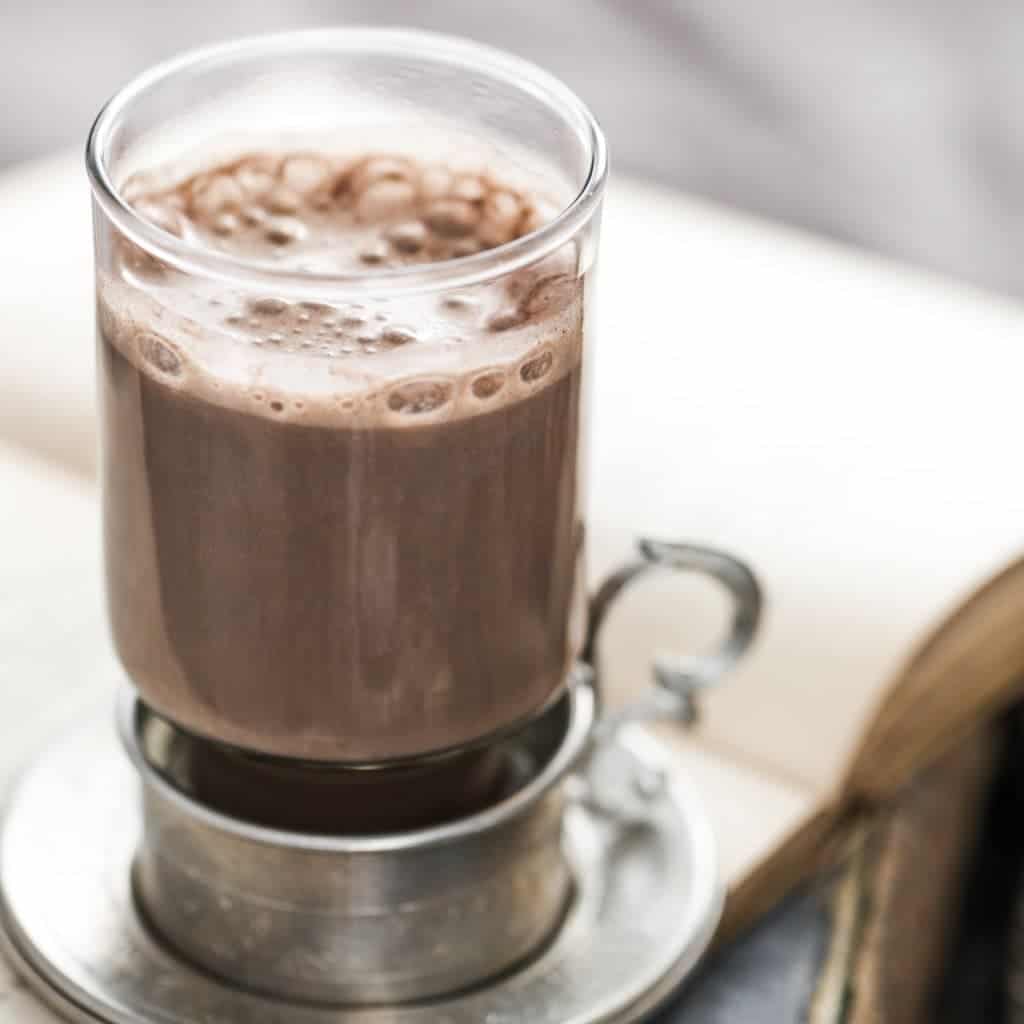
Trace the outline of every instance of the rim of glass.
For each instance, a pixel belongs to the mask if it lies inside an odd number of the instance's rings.
[[[513,271],[544,257],[568,242],[589,220],[599,204],[607,174],[607,150],[604,136],[594,116],[574,92],[553,75],[538,66],[496,48],[454,36],[424,31],[359,27],[309,30],[253,36],[192,50],[150,68],[121,88],[102,108],[92,126],[86,146],[86,166],[95,199],[122,234],[179,270],[232,284],[318,294],[326,290],[361,293],[411,293],[478,284]],[[112,179],[109,161],[114,133],[134,103],[183,73],[240,64],[270,55],[289,56],[305,51],[321,54],[371,53],[417,54],[480,73],[514,86],[557,112],[589,148],[589,165],[576,195],[549,223],[517,240],[465,257],[415,266],[330,273],[278,269],[203,248],[160,230],[140,216],[127,202]]]

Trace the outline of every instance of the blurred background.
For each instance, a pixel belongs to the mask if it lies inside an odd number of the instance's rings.
[[[102,101],[134,73],[180,49],[245,33],[338,23],[406,24],[459,33],[514,50],[556,71],[588,101],[606,127],[617,168],[1013,294],[1024,295],[1024,263],[1017,258],[1017,241],[1024,222],[1024,59],[1024,5],[1007,0],[724,0],[522,0],[514,5],[458,0],[181,0],[174,4],[96,0],[76,4],[38,0],[0,5],[0,95],[7,97],[0,121],[0,167],[83,141],[91,118]]]

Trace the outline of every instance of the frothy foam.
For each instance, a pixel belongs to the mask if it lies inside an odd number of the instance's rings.
[[[500,280],[460,291],[368,300],[359,303],[291,302],[273,295],[246,294],[182,275],[126,240],[119,239],[117,267],[100,281],[100,318],[105,337],[150,376],[205,400],[275,418],[324,423],[405,425],[474,415],[523,399],[571,370],[579,362],[583,290],[572,247]],[[248,155],[200,172],[171,187],[149,190],[129,181],[125,190],[137,212],[162,230],[238,259],[291,271],[339,272],[449,260],[498,246],[533,231],[556,212],[541,196],[504,183],[489,172],[473,173],[402,156],[372,155],[346,160],[310,153]]]

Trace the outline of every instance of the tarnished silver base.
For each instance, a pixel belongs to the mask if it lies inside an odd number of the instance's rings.
[[[674,781],[652,807],[649,824],[623,829],[578,806],[570,807],[565,817],[565,849],[573,871],[575,896],[567,917],[553,941],[526,965],[482,987],[422,1004],[351,1008],[282,1001],[231,986],[182,962],[155,940],[137,913],[131,889],[131,869],[141,833],[138,779],[118,745],[106,706],[40,755],[12,794],[0,840],[0,935],[8,952],[38,995],[74,1021],[113,1024],[449,1024],[592,1024],[639,1020],[665,998],[697,962],[717,923],[721,905],[714,841],[700,802],[681,780]],[[656,767],[661,752],[648,736],[630,731],[622,740],[637,756]]]

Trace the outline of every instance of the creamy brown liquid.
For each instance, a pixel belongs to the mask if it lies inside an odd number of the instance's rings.
[[[579,434],[581,409],[582,284],[567,253],[468,292],[349,303],[296,303],[188,279],[118,237],[100,280],[99,320],[106,560],[110,613],[118,655],[146,702],[182,727],[249,750],[308,759],[373,762],[410,757],[479,742],[533,715],[561,689],[580,642]],[[535,228],[543,217],[536,198],[481,175],[387,157],[343,161],[305,155],[251,157],[207,171],[165,191],[135,190],[135,207],[157,225],[211,248],[290,269],[338,270],[443,260],[500,244]]]

